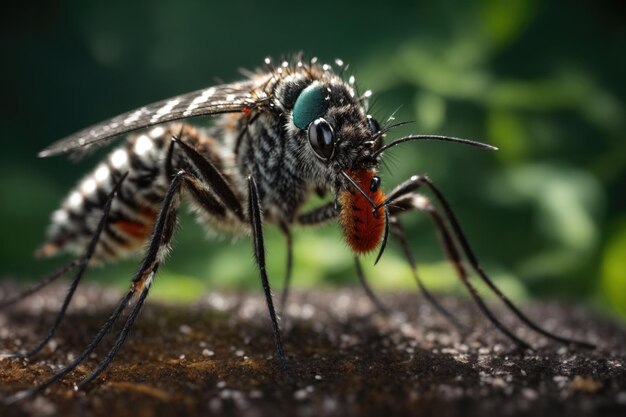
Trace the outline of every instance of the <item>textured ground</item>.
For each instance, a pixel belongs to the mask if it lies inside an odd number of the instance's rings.
[[[260,294],[233,295],[209,294],[200,302],[189,306],[168,306],[149,301],[134,331],[111,368],[86,392],[75,393],[71,386],[97,364],[96,356],[38,398],[0,409],[0,415],[125,416],[209,415],[250,416],[275,415],[311,416],[382,415],[443,416],[470,415],[593,415],[626,415],[626,329],[581,309],[537,304],[525,307],[533,319],[562,334],[580,336],[601,346],[597,351],[579,351],[550,344],[519,327],[518,333],[540,348],[533,352],[519,353],[487,324],[466,300],[444,299],[445,304],[464,318],[476,318],[471,335],[462,337],[415,295],[386,295],[382,299],[396,311],[387,318],[372,313],[371,305],[358,288],[330,293],[294,294],[283,322],[293,383],[288,383],[273,359],[273,341]],[[31,386],[74,357],[96,332],[119,297],[119,292],[86,286],[79,293],[68,318],[46,350],[34,360],[0,360],[0,397]],[[9,310],[0,312],[0,350],[12,350],[32,345],[46,330],[65,290],[63,286],[55,286]],[[13,289],[6,282],[0,289],[0,297]],[[498,310],[508,324],[510,316]]]

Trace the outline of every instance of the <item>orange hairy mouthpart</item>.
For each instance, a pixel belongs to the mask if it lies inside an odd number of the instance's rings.
[[[355,189],[351,189],[348,191],[344,191],[340,194],[339,201],[341,205],[340,222],[342,226],[345,239],[355,254],[365,254],[374,250],[380,242],[384,233],[385,223],[384,208],[380,208],[374,213],[371,205],[361,193]],[[381,190],[371,191],[370,186],[372,179],[377,173],[372,170],[354,170],[345,172],[351,177],[376,205],[380,204],[384,201],[385,197]]]

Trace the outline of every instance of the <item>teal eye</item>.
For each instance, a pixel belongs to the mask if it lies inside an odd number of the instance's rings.
[[[293,121],[295,126],[302,130],[307,129],[311,122],[320,117],[326,112],[328,106],[328,102],[326,99],[327,93],[326,88],[317,83],[313,83],[303,90],[298,97],[293,108]]]

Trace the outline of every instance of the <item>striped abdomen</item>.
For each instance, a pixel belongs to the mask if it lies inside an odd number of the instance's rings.
[[[385,219],[382,207],[374,214],[370,204],[361,193],[353,189],[341,193],[339,200],[341,206],[340,221],[342,226],[345,239],[353,251],[358,254],[364,254],[373,251],[378,245],[382,238],[385,227]],[[380,189],[373,191],[370,188],[372,178],[376,175],[374,171],[366,170],[359,170],[347,172],[351,177],[376,205],[381,204],[384,200],[384,195]]]
[[[108,222],[102,233],[93,258],[95,263],[123,258],[143,248],[151,234],[154,223],[169,184],[165,161],[172,136],[180,134],[180,123],[154,128],[145,134],[130,136],[125,145],[116,149],[72,190],[63,202],[60,208],[53,213],[47,242],[38,252],[38,256],[50,256],[60,251],[67,251],[82,255],[93,235],[102,215],[102,211],[111,190],[124,173],[129,172],[112,204]],[[207,152],[207,148],[212,148],[212,141],[196,129],[186,126],[183,135],[185,141]],[[180,156],[176,151],[172,160],[174,169],[180,167]]]

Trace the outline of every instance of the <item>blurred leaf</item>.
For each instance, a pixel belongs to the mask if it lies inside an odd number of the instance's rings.
[[[488,122],[488,132],[489,142],[500,149],[495,156],[508,163],[517,162],[521,161],[528,154],[531,143],[526,133],[525,127],[521,119],[516,113],[503,110],[494,110],[489,113]]]
[[[444,122],[445,121],[446,105],[445,101],[441,97],[436,94],[423,91],[417,94],[415,101],[416,114],[418,126],[425,131],[438,131]]]
[[[164,270],[160,272],[156,283],[152,286],[151,293],[151,297],[157,299],[164,301],[178,303],[186,303],[198,300],[206,292],[206,288],[205,284],[197,279],[197,277],[181,275]]]
[[[481,8],[486,30],[495,44],[501,46],[516,39],[529,22],[534,15],[536,1],[530,0],[509,0],[505,1],[499,0],[481,0]]]
[[[492,196],[503,202],[518,204],[522,201],[532,204],[536,212],[536,224],[544,234],[550,238],[552,249],[538,248],[535,255],[522,262],[521,275],[554,275],[560,272],[577,268],[591,256],[592,250],[597,244],[599,236],[599,220],[598,213],[603,204],[603,194],[597,181],[587,173],[560,166],[547,164],[527,164],[509,169],[507,173],[493,181]]]
[[[405,79],[415,86],[432,91],[442,96],[454,98],[472,98],[482,95],[490,81],[489,75],[480,67],[453,66],[446,62],[440,50],[435,51],[422,47],[419,42],[414,43],[407,43],[402,49],[395,64],[398,72],[404,75]]]
[[[608,300],[613,308],[626,318],[626,218],[622,217],[620,224],[614,228],[606,247],[603,252],[602,267],[602,291],[604,295]]]

